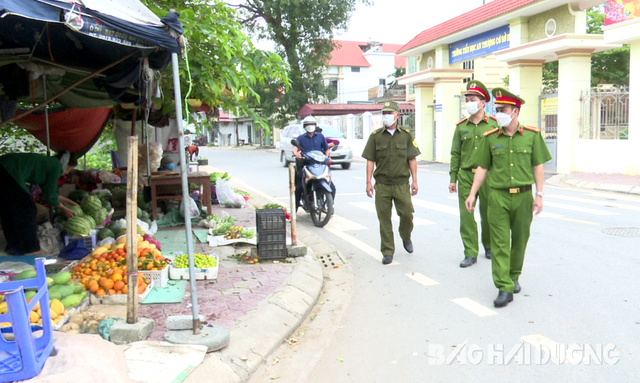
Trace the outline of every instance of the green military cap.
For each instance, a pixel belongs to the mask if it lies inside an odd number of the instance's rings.
[[[477,80],[472,80],[467,83],[467,90],[464,95],[481,95],[488,103],[491,99],[491,96],[485,85],[481,81]]]
[[[401,112],[400,111],[400,109],[399,104],[393,101],[386,101],[383,105],[383,107],[382,112],[393,111]]]
[[[510,92],[504,88],[499,87],[492,89],[492,94],[495,99],[494,104],[501,104],[514,105],[519,108],[524,104],[525,104],[525,100]]]

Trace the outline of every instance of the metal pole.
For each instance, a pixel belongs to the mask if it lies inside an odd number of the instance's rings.
[[[50,137],[49,124],[48,107],[48,103],[44,105],[45,116],[46,138],[46,142],[47,156],[50,156]],[[47,99],[46,80],[46,74],[42,74],[43,88],[43,99],[45,100]]]
[[[179,148],[183,203],[185,220],[185,226],[189,267],[192,310],[193,322],[193,334],[197,336],[200,332],[200,324],[198,311],[197,296],[194,265],[193,243],[193,239],[188,199],[189,198],[188,181],[187,173],[189,164],[188,164],[184,148],[184,131],[181,107],[181,99],[178,57],[176,53],[172,53],[172,62],[176,118],[179,131]]]
[[[291,229],[291,233],[292,245],[295,246],[297,245],[297,231],[296,227],[297,221],[297,213],[295,195],[295,166],[292,162],[289,165],[290,197],[290,209]]]

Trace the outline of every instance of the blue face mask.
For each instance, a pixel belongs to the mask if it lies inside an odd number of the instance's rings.
[[[166,169],[169,170],[173,170],[175,165],[174,163],[169,163],[165,165]]]

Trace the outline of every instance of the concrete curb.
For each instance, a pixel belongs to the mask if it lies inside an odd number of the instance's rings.
[[[279,288],[255,310],[247,315],[231,332],[231,342],[227,347],[219,351],[207,354],[204,360],[187,378],[185,382],[201,382],[210,381],[215,378],[215,382],[226,383],[239,383],[248,380],[252,375],[267,359],[301,324],[309,312],[315,305],[323,287],[323,269],[312,250],[308,248],[306,256],[296,258],[296,265],[284,284]]]
[[[612,184],[592,182],[582,180],[574,178],[569,175],[563,175],[559,174],[552,177],[549,181],[551,180],[573,186],[578,188],[620,193],[640,195],[640,186],[625,185],[619,184]]]

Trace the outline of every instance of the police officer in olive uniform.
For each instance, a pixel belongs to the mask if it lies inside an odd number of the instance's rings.
[[[472,156],[478,148],[485,132],[494,129],[498,126],[494,117],[485,116],[485,108],[486,102],[491,100],[491,96],[483,83],[477,80],[467,82],[467,90],[465,94],[465,107],[470,117],[462,120],[457,124],[454,134],[451,149],[450,181],[449,188],[450,193],[458,192],[458,198],[460,214],[460,233],[464,248],[464,257],[459,266],[463,268],[468,267],[476,263],[479,249],[477,224],[473,213],[466,211],[465,201],[469,195],[476,169],[472,161]],[[482,240],[486,258],[491,258],[491,251],[490,232],[487,217],[488,197],[489,189],[487,185],[483,185],[479,191]]]
[[[513,293],[519,293],[521,289],[518,280],[521,274],[526,247],[530,234],[530,227],[533,215],[541,212],[543,207],[544,163],[552,158],[550,153],[538,128],[522,125],[518,121],[521,106],[526,101],[502,88],[492,89],[497,113],[496,117],[499,128],[485,132],[483,140],[473,159],[478,166],[469,196],[465,202],[467,208],[471,213],[478,190],[486,178],[490,188],[488,213],[491,236],[492,262],[492,273],[495,286],[500,290],[494,302],[494,307],[503,307],[513,300]],[[536,197],[532,196],[532,183],[536,184]]]
[[[391,217],[393,203],[400,221],[399,226],[399,233],[406,251],[412,254],[413,248],[411,237],[413,226],[413,208],[411,197],[418,193],[417,172],[417,162],[416,157],[421,153],[409,130],[396,128],[400,110],[397,102],[389,101],[384,103],[382,111],[384,127],[376,130],[370,135],[361,157],[367,158],[366,179],[366,192],[369,197],[373,197],[375,189],[375,204],[379,222],[381,241],[382,263],[386,265],[392,262],[395,250],[394,239]],[[375,179],[375,187],[371,182],[372,174]],[[410,175],[413,181],[409,185]]]

